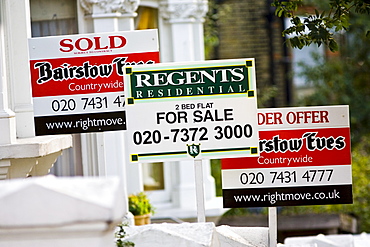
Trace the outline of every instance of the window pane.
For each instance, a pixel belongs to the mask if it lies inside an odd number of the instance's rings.
[[[78,34],[77,15],[77,5],[75,0],[66,0],[62,1],[56,0],[30,0],[31,18],[31,25],[32,37],[39,37],[61,35]]]
[[[138,10],[137,11],[138,15],[135,19],[135,27],[137,30],[152,29],[158,28],[158,10],[154,8],[149,7],[139,6]]]
[[[160,190],[164,190],[165,186],[164,185],[164,166],[162,162],[159,162],[155,163],[148,163],[142,164],[143,175],[144,189],[145,191]]]
[[[70,18],[72,19],[51,20],[45,21],[34,21],[31,23],[32,37],[42,37],[49,36],[62,35],[77,34],[77,23],[75,18]]]

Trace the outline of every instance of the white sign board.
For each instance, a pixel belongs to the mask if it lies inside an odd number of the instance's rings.
[[[239,59],[185,63],[174,63],[150,65],[141,67],[137,66],[126,68],[125,85],[127,100],[126,106],[127,120],[126,144],[131,162],[148,162],[210,158],[258,156],[257,106],[256,99],[255,68],[253,59]]]
[[[35,38],[29,39],[30,67],[35,120],[36,135],[79,133],[121,130],[126,130],[126,125],[124,106],[125,101],[124,96],[123,70],[125,66],[137,64],[149,64],[159,62],[157,30],[145,30],[141,31],[84,34]]]
[[[348,106],[324,106],[318,107],[267,108],[258,110],[258,121],[260,132],[260,139],[259,144],[260,156],[222,160],[222,174],[224,207],[262,207],[304,205],[345,204],[352,203],[352,180],[349,113]]]

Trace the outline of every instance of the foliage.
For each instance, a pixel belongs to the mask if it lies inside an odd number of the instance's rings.
[[[325,0],[325,5],[321,4],[324,7],[322,11],[315,8],[315,13],[306,16],[303,21],[297,16],[297,12],[300,6],[304,4],[304,0],[292,0],[288,1],[274,0],[272,6],[276,7],[275,16],[291,18],[292,26],[283,31],[282,35],[296,35],[293,37],[286,40],[293,48],[298,48],[300,49],[313,43],[319,46],[326,44],[331,51],[338,51],[338,44],[333,34],[340,31],[348,30],[350,23],[350,16],[354,13],[370,15],[370,0]],[[368,28],[363,35],[366,36],[370,36],[370,32]],[[312,3],[312,1],[305,1],[306,4]]]
[[[275,85],[271,86],[265,86],[260,89],[258,89],[258,93],[257,102],[258,108],[264,108],[269,106],[270,102],[271,99],[275,97],[279,94],[279,90],[277,86]]]
[[[283,212],[287,214],[332,212],[354,214],[359,218],[361,231],[370,231],[370,197],[369,193],[370,169],[370,123],[369,119],[370,111],[370,84],[368,83],[370,76],[370,42],[363,36],[363,32],[370,26],[370,18],[360,15],[355,14],[351,16],[352,24],[346,33],[341,38],[343,45],[340,46],[340,52],[335,56],[325,58],[315,55],[314,58],[316,62],[315,66],[309,66],[302,64],[303,68],[303,75],[311,87],[316,91],[302,100],[301,105],[316,105],[345,104],[350,105],[352,146],[352,163],[353,193],[354,203],[351,205],[335,205],[315,206],[293,207],[285,207]]]
[[[288,41],[293,47],[300,48],[309,44],[326,45],[333,51],[341,51],[329,57],[315,56],[315,66],[309,66],[302,64],[304,70],[303,75],[310,86],[315,92],[301,101],[299,105],[322,105],[345,104],[350,106],[352,146],[353,198],[355,203],[346,205],[329,205],[284,207],[282,213],[287,214],[310,213],[344,213],[353,214],[360,219],[360,231],[370,232],[370,196],[368,192],[370,188],[370,123],[369,119],[370,113],[370,85],[369,81],[370,75],[370,47],[369,34],[370,20],[369,16],[370,10],[370,1],[351,0],[312,1],[293,0],[289,1],[274,1],[277,16],[292,17],[293,27],[284,31],[283,35],[296,35]],[[298,8],[303,2],[316,5],[315,14],[309,15],[302,21],[297,18]],[[228,210],[227,215],[241,215],[254,213],[250,208],[246,209],[241,208]]]
[[[125,229],[124,231],[124,225],[120,224],[119,226],[118,224],[118,229],[115,233],[116,241],[116,246],[119,247],[132,247],[136,245],[133,242],[129,241],[122,240],[127,236]]]
[[[215,180],[216,194],[216,196],[222,196],[222,183],[221,166],[221,160],[219,159],[214,159],[212,160],[211,161],[211,174]]]
[[[368,117],[370,113],[370,85],[368,81],[370,77],[370,43],[366,38],[361,35],[363,30],[370,26],[370,19],[358,15],[352,17],[353,24],[344,37],[341,38],[345,41],[341,47],[339,55],[327,59],[319,56],[314,56],[316,66],[309,66],[302,64],[303,68],[303,75],[310,86],[316,90],[313,94],[303,99],[300,103],[302,105],[316,105],[345,104],[350,106],[351,118],[351,132],[353,145],[359,143],[362,137],[369,134],[370,128],[370,122]]]
[[[129,198],[129,211],[134,215],[141,215],[150,214],[150,213],[154,214],[154,208],[150,202],[147,196],[144,192],[139,192],[141,193],[133,194],[129,195],[128,200]]]
[[[228,5],[223,5],[217,4],[215,0],[209,0],[208,2],[208,6],[209,10],[206,15],[204,25],[204,32],[205,54],[205,58],[208,59],[212,59],[212,55],[214,48],[218,46],[219,44],[219,35],[217,25],[218,27],[218,20],[223,18],[226,15],[230,14],[231,11]]]

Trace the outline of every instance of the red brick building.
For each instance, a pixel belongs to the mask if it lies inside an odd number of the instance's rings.
[[[219,16],[214,27],[218,36],[219,43],[214,48],[210,55],[210,59],[246,58],[251,57],[256,58],[256,71],[259,103],[259,107],[269,107],[290,106],[292,99],[290,73],[290,60],[288,54],[288,49],[284,43],[284,37],[280,34],[284,28],[284,20],[275,16],[273,7],[270,0],[214,0],[218,7],[214,10]]]

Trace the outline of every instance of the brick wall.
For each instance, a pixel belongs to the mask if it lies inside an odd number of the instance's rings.
[[[246,58],[254,57],[256,61],[256,72],[259,103],[259,107],[264,107],[285,106],[289,105],[287,86],[288,82],[287,78],[288,74],[284,57],[284,48],[283,39],[281,35],[282,29],[282,21],[273,14],[274,9],[271,10],[268,0],[225,0],[220,2],[227,14],[222,15],[218,21],[217,26],[219,37],[219,44],[215,49],[212,58],[217,59]],[[269,97],[272,92],[270,87],[276,87],[275,97]],[[263,98],[271,98],[268,100],[263,100]],[[272,14],[268,11],[272,10]]]

